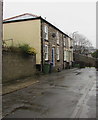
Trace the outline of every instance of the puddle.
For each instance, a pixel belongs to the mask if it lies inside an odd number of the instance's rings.
[[[81,72],[77,72],[76,75],[82,74],[81,73]]]
[[[92,76],[89,76],[89,78],[92,78]]]
[[[24,112],[28,111],[33,112],[33,111],[37,112],[41,112],[40,113],[44,111],[45,109],[44,110],[45,107],[41,105],[28,102],[29,101],[24,101],[24,105],[22,106],[17,107],[14,109],[9,113],[4,116],[6,117],[10,115],[12,115],[18,112],[19,111],[26,111]]]
[[[64,87],[65,88],[69,86],[61,85],[55,85],[55,87]]]

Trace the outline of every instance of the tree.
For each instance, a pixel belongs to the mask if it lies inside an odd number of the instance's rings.
[[[75,32],[73,32],[73,33],[69,35],[73,38],[73,48],[74,52],[76,52],[80,54],[85,54],[86,55],[90,53],[92,48],[93,48],[91,42],[83,35],[78,33],[78,31]]]
[[[97,58],[98,58],[98,48],[96,51],[92,53],[92,57]]]

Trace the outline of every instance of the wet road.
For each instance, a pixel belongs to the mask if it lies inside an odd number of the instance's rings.
[[[40,82],[23,89],[17,91],[3,96],[3,116],[7,117],[8,118],[96,118],[96,70],[93,68],[87,68],[83,69],[77,69],[65,70],[61,72],[57,73],[50,74],[50,76],[45,76],[41,77],[43,78]]]

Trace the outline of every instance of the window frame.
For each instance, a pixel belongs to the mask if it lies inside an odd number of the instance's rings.
[[[57,43],[59,46],[60,43],[60,39],[59,41],[60,36],[59,38],[59,33],[58,30],[56,34],[57,38]]]
[[[46,61],[48,60],[48,52],[49,54],[48,49],[48,45],[45,45],[45,48],[44,55],[47,56],[47,57],[43,59]],[[45,55],[45,54],[46,54],[47,55]]]
[[[67,61],[67,52],[68,51],[64,50],[64,61]],[[65,53],[66,53],[66,54],[65,55]]]
[[[48,26],[46,25],[44,25],[44,39],[47,40],[48,40]]]
[[[57,58],[56,56],[58,62],[60,59],[60,48],[58,46],[56,52]]]
[[[64,44],[62,45],[66,46],[66,38],[63,39]]]

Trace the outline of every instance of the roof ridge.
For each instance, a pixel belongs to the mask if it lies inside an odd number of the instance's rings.
[[[54,25],[46,20],[40,16],[35,15],[35,17],[36,18],[23,19],[26,20],[30,20],[39,19],[43,20],[54,27],[58,30],[64,34],[68,37],[72,39],[72,38],[68,36],[70,35],[68,35],[62,31]],[[24,13],[26,14],[23,14],[10,18],[3,20],[3,23],[6,23],[15,22],[15,20],[13,21],[7,21],[7,20],[21,16],[26,15],[30,15],[34,16],[34,14],[28,13]],[[16,22],[19,21],[24,21],[22,20],[16,20]]]
[[[36,17],[40,17],[31,13],[25,13],[23,14],[22,14],[12,17],[2,20],[4,21],[16,18],[22,16],[26,15],[30,15]]]
[[[27,15],[31,15],[37,17],[38,17],[40,16],[30,13],[24,13]]]

